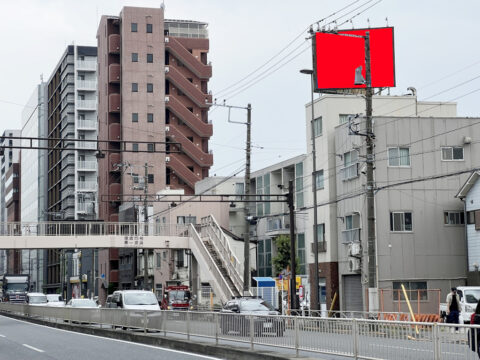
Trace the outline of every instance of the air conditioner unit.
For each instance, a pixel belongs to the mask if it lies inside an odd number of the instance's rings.
[[[169,73],[169,67],[167,66],[165,66],[164,72],[167,73]]]
[[[360,257],[361,255],[361,244],[357,242],[353,242],[348,245],[348,255],[352,257]]]
[[[169,126],[165,126],[165,131],[168,132],[169,132]]]
[[[164,100],[166,103],[169,102],[169,96],[165,96],[165,99]]]
[[[167,43],[169,43],[169,38],[167,37],[166,36],[164,42]]]
[[[166,162],[169,162],[170,161],[170,157],[168,156],[166,156],[165,159]]]
[[[360,259],[356,258],[349,258],[348,261],[348,267],[350,272],[356,272],[360,271],[361,265]]]
[[[257,234],[255,230],[251,230],[249,233],[250,236],[256,236]]]

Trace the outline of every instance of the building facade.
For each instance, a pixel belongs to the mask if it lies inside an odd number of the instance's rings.
[[[5,130],[0,141],[0,146],[3,150],[3,154],[0,156],[1,160],[0,177],[0,219],[2,223],[6,223],[8,221],[8,217],[6,205],[6,177],[7,173],[14,163],[19,163],[20,159],[20,150],[17,148],[13,148],[10,146],[20,146],[20,139],[18,139],[22,131],[10,129],[12,130]],[[7,264],[20,264],[20,253],[12,250],[0,250],[0,270],[2,274],[13,270],[12,266],[9,267]],[[16,265],[16,269],[20,272],[20,265]],[[1,229],[1,231],[5,231],[5,229]],[[16,138],[9,138],[10,137],[18,137]],[[12,259],[9,261],[9,256]]]
[[[163,8],[146,8],[124,7],[119,16],[103,16],[97,32],[99,81],[99,140],[107,142],[102,147],[105,157],[99,160],[99,190],[101,195],[108,198],[109,202],[102,202],[99,209],[99,217],[105,221],[118,221],[123,194],[143,193],[148,185],[148,192],[153,193],[166,188],[183,189],[186,194],[194,194],[194,183],[207,176],[213,159],[208,149],[208,141],[212,133],[212,126],[208,121],[208,110],[212,99],[208,92],[208,81],[211,76],[211,66],[206,62],[209,45],[207,24],[193,21],[165,20]],[[100,267],[105,266],[106,282],[114,288],[119,288],[119,252],[113,249],[99,253]],[[125,252],[122,257],[131,256]]]
[[[365,122],[362,116],[365,110],[365,98],[352,95],[324,95],[314,101],[313,137],[316,145],[316,174],[312,175],[312,158],[306,159],[307,173],[317,186],[317,227],[319,242],[319,278],[326,283],[326,303],[329,308],[336,292],[339,299],[338,306],[343,310],[364,310],[368,304],[366,285],[368,280],[367,265],[365,179],[365,137],[351,134],[355,131],[365,132]],[[458,224],[443,224],[444,212],[461,212],[461,205],[453,198],[466,177],[460,176],[380,191],[376,195],[376,215],[377,245],[376,250],[378,287],[390,291],[389,303],[393,301],[392,290],[404,283],[410,289],[439,289],[444,293],[450,286],[466,283],[466,251],[464,234]],[[474,121],[456,117],[456,103],[418,102],[414,93],[406,96],[374,96],[373,101],[375,144],[375,180],[378,187],[398,181],[441,174],[473,166],[478,161],[472,146],[463,142],[464,137],[476,129],[468,125]],[[312,152],[311,108],[309,103],[306,107],[307,131],[307,154]],[[308,216],[309,242],[313,241],[313,207]],[[313,252],[307,254],[311,275],[315,269],[313,265]],[[464,154],[462,159],[454,158],[453,151]],[[308,209],[313,206],[313,195],[308,197]],[[452,265],[446,269],[443,265],[447,258]],[[449,133],[448,129],[460,129]]]
[[[21,149],[21,165],[23,170],[21,173],[21,180],[22,190],[20,194],[21,204],[21,221],[33,223],[39,222],[47,220],[47,185],[46,181],[47,177],[47,150],[39,149],[31,150],[25,149]],[[41,82],[35,89],[22,112],[22,126],[21,137],[45,138],[47,134],[46,82]],[[22,273],[30,275],[30,284],[33,291],[43,291],[44,263],[44,250],[37,249],[35,250],[22,250]],[[33,145],[38,145],[41,147],[46,147],[46,141],[35,141]],[[22,140],[22,145],[27,147],[31,144],[26,140]],[[35,231],[35,226],[31,226],[28,231]]]
[[[61,57],[47,83],[48,112],[47,116],[48,156],[48,176],[47,185],[48,193],[47,204],[49,221],[95,220],[98,214],[97,183],[97,161],[96,157],[97,145],[97,47],[69,45]],[[46,292],[66,292],[68,281],[66,271],[67,256],[64,251],[52,249],[47,251],[46,260],[47,267],[46,282]],[[58,151],[55,147],[62,147]]]

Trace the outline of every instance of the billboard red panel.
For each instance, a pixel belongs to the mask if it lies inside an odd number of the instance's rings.
[[[370,39],[370,62],[372,87],[395,87],[394,36],[393,27],[361,29],[351,30],[340,30],[336,33],[328,33],[316,32],[314,39],[314,66],[316,91],[339,89],[365,88],[367,85],[355,85],[355,69],[362,65],[362,75],[366,80],[365,53],[365,39],[340,35],[345,34],[365,36],[368,30]]]

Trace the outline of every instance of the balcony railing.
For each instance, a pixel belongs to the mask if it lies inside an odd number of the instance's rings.
[[[343,230],[342,233],[342,242],[344,243],[359,242],[360,240],[360,229],[358,228],[354,228],[356,229]]]
[[[76,66],[77,64],[77,70],[91,70],[95,71],[97,67],[97,63],[96,61],[88,60],[78,60]]]
[[[96,170],[97,168],[97,162],[95,161],[78,161],[77,164],[77,170]]]
[[[96,142],[92,141],[77,141],[76,143],[76,147],[80,149],[93,150],[97,149],[97,145]]]
[[[97,82],[93,80],[77,80],[77,89],[86,90],[91,90],[95,91],[97,88]]]
[[[97,101],[95,100],[77,100],[76,103],[77,109],[92,110],[96,110],[97,105]]]
[[[342,180],[345,181],[358,177],[358,167],[359,163],[354,163],[350,165],[341,169],[342,176]]]
[[[97,122],[95,120],[79,119],[77,121],[77,128],[80,129],[92,129],[96,130],[97,126]]]
[[[93,181],[78,181],[77,184],[77,190],[96,190],[97,186],[97,182]]]

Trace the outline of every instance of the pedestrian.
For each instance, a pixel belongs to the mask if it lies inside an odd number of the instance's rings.
[[[460,299],[458,293],[457,295],[457,290],[454,286],[450,292],[447,296],[446,300],[447,304],[447,323],[453,323],[458,324],[459,322],[460,306]],[[458,327],[456,327],[455,330],[458,330]]]
[[[480,328],[472,328],[470,329],[469,330],[469,343],[470,349],[478,354],[478,355],[480,359],[480,350],[479,346],[480,336]],[[480,300],[479,300],[476,307],[475,311],[472,315],[470,320],[470,324],[473,325],[480,325]]]

